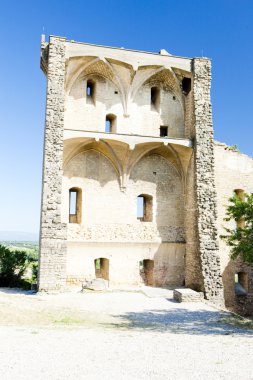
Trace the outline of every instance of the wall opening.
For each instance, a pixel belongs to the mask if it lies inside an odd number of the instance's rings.
[[[188,94],[191,90],[191,78],[184,77],[182,81],[182,90],[185,95],[189,95]]]
[[[238,295],[246,295],[248,291],[248,274],[245,272],[239,272],[235,274],[235,294]]]
[[[160,126],[160,137],[167,137],[168,135],[168,127],[166,126]]]
[[[234,192],[238,198],[240,198],[242,200],[246,199],[245,198],[245,193],[243,189],[235,189]]]
[[[101,278],[109,281],[109,259],[103,258],[98,258],[94,260],[95,272],[96,279],[97,278]]]
[[[106,115],[105,126],[105,132],[108,133],[116,133],[116,120],[117,120],[115,115],[111,114],[107,114],[109,115]]]
[[[149,195],[143,194],[142,194],[137,197],[137,219],[144,222],[152,222],[153,218],[153,197]]]
[[[139,265],[140,275],[144,284],[148,286],[154,286],[154,260],[145,259],[145,260],[139,262]]]
[[[244,201],[245,199],[245,193],[243,189],[235,189],[234,192],[237,197],[241,200]],[[237,229],[238,228],[244,228],[245,226],[245,219],[243,218],[238,219],[240,220],[236,220]]]
[[[87,80],[86,89],[86,99],[87,103],[91,103],[94,104],[95,102],[95,82],[92,80]]]
[[[81,223],[81,219],[82,203],[82,190],[78,188],[71,188],[69,191],[69,223]]]
[[[157,87],[152,87],[151,90],[151,109],[158,111],[159,111],[160,107],[160,89]]]

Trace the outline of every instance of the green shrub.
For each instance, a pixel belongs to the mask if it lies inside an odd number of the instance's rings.
[[[29,285],[28,285],[30,281],[24,278],[25,273],[30,266],[36,265],[36,259],[30,256],[27,252],[23,251],[16,250],[12,251],[8,248],[0,244],[0,286],[13,287],[20,287],[28,289]]]

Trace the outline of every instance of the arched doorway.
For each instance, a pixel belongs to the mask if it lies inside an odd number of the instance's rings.
[[[109,259],[103,258],[98,258],[94,260],[95,272],[96,279],[97,278],[101,278],[109,281]]]
[[[144,259],[146,260],[141,261],[140,264],[140,275],[145,285],[150,286],[154,286],[154,260]]]

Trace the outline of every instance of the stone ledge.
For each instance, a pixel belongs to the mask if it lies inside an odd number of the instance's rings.
[[[174,289],[173,294],[173,299],[178,302],[199,302],[203,301],[204,297],[203,293],[201,292],[197,292],[191,289],[187,288],[183,289]]]

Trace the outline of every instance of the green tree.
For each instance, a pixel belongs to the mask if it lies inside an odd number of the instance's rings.
[[[234,219],[237,223],[237,229],[225,228],[227,234],[221,236],[226,242],[231,249],[231,258],[235,260],[240,254],[244,262],[249,263],[253,263],[253,193],[251,194],[244,193],[244,197],[240,197],[236,194],[229,199],[229,204],[227,208],[226,217],[224,220],[229,221]]]
[[[18,250],[13,251],[6,247],[0,244],[0,286],[21,287],[26,284],[23,278],[25,273],[28,268],[31,264],[36,262],[35,258],[29,256],[29,255],[26,251]]]

